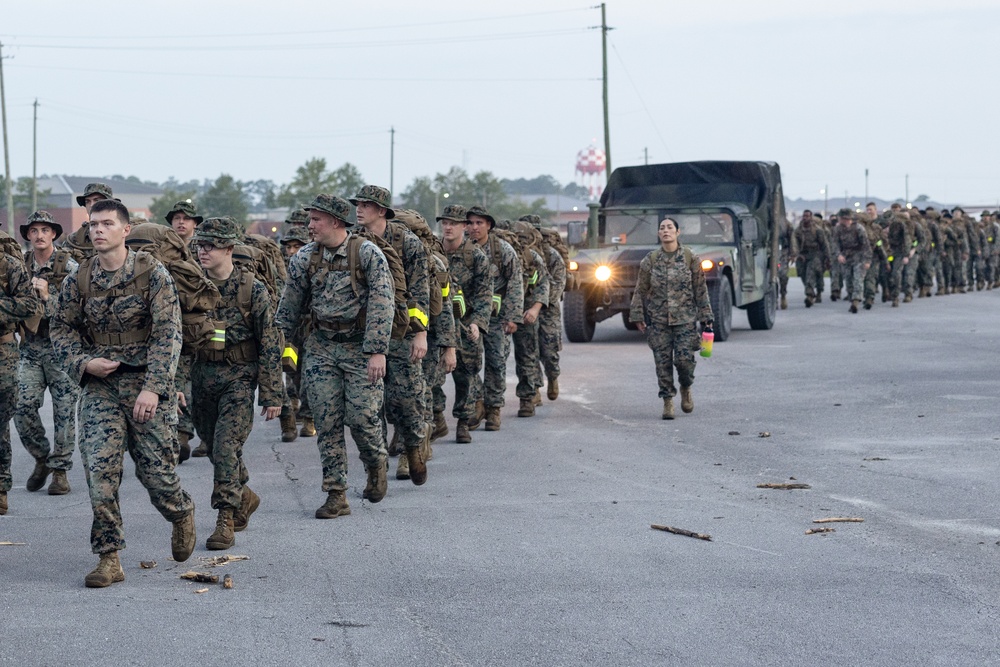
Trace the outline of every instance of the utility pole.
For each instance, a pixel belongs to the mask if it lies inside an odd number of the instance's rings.
[[[391,126],[390,131],[390,135],[391,139],[390,144],[390,193],[394,193],[394,187],[393,189],[394,181],[394,127]],[[435,210],[435,216],[437,213]]]
[[[865,203],[869,202],[869,169],[865,167]]]
[[[645,149],[644,147],[644,162],[647,167],[649,163],[648,148],[647,146]]]
[[[6,199],[8,233],[14,237],[14,210],[12,192],[12,181],[9,158],[9,146],[7,130],[7,123],[4,84],[3,69],[2,43],[0,43],[0,111],[2,111],[2,129],[4,145],[4,154],[6,181],[5,193]]]
[[[33,120],[33,158],[32,187],[31,212],[38,210],[37,201],[37,111],[39,104],[36,97],[33,105],[34,109]]]
[[[607,25],[606,18],[606,4],[602,2],[600,6],[601,12],[603,79],[603,103],[604,125],[604,134],[606,169],[606,173],[609,177],[612,170],[612,163],[609,126],[608,81],[607,52],[607,34],[610,29]]]

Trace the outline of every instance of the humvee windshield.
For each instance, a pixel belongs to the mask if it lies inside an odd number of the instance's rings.
[[[647,211],[627,212],[616,211],[605,213],[605,243],[619,245],[659,245],[657,231],[659,222],[665,217],[670,217],[678,223],[681,242],[685,244],[719,244],[734,243],[733,218],[729,213],[721,212],[675,213],[661,214]]]

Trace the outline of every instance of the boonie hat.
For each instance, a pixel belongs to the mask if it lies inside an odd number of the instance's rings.
[[[304,245],[311,242],[311,238],[309,230],[305,227],[301,225],[294,225],[283,234],[279,244],[283,245],[287,245],[288,243],[297,242]]]
[[[466,213],[466,220],[468,220],[470,216],[474,215],[482,217],[489,221],[491,230],[496,226],[496,221],[486,208],[482,206],[476,205],[469,208]]]
[[[541,220],[539,215],[533,214],[527,214],[520,217],[518,221],[526,221],[538,230],[541,226]]]
[[[285,223],[293,225],[308,225],[310,221],[307,211],[301,207],[290,210],[284,221]]]
[[[112,189],[107,185],[103,183],[92,183],[87,184],[82,195],[76,197],[76,200],[79,206],[85,206],[84,200],[88,197],[94,194],[98,194],[107,199],[114,199]]]
[[[350,199],[350,203],[356,206],[359,201],[368,201],[387,209],[385,218],[390,219],[395,217],[395,213],[391,207],[391,194],[388,189],[374,185],[364,185],[355,197]]]
[[[452,204],[445,207],[440,215],[435,218],[438,222],[445,220],[456,221],[465,223],[467,220],[466,216],[467,210],[464,206],[457,204]]]
[[[204,220],[203,216],[198,216],[195,204],[189,200],[184,200],[175,203],[171,210],[165,216],[167,222],[172,224],[172,218],[174,214],[180,212],[185,214],[195,220],[197,224],[201,224]]]
[[[349,220],[350,212],[350,205],[348,201],[342,198],[328,194],[319,194],[314,199],[311,204],[303,207],[304,211],[317,210],[332,216],[344,222],[346,226],[352,226],[355,224]]]
[[[20,226],[20,232],[22,237],[27,241],[27,233],[33,223],[48,225],[55,232],[55,236],[53,240],[57,239],[62,235],[63,231],[62,226],[56,222],[50,213],[44,210],[40,210],[31,214],[28,218],[26,224]]]
[[[242,226],[233,218],[227,216],[210,218],[200,223],[196,229],[192,242],[196,244],[202,242],[210,243],[217,247],[232,247],[242,242],[243,236]]]

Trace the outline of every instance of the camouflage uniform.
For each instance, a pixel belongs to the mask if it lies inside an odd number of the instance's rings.
[[[997,220],[997,212],[990,217],[992,218],[987,221],[987,243],[990,250],[988,264],[989,279],[991,283],[988,289],[1000,287],[1000,220]]]
[[[870,249],[872,250],[871,264],[867,272],[865,273],[863,295],[865,309],[869,309],[873,306],[875,296],[886,259],[886,244],[882,237],[882,229],[877,221],[865,215],[862,219],[862,223],[865,227]]]
[[[302,325],[292,338],[286,339],[286,344],[293,344],[299,351],[299,357],[296,371],[285,372],[285,394],[282,406],[282,417],[291,414],[293,401],[298,401],[298,409],[294,416],[300,420],[311,419],[312,415],[308,400],[307,393],[301,385],[304,360],[302,349],[304,341],[308,334],[309,326],[309,316],[305,315],[302,319]],[[302,222],[296,222],[305,216],[305,224],[308,224],[308,215],[303,209],[297,209],[286,218],[286,222],[290,225],[282,237],[281,242],[283,249],[289,242],[296,242],[306,246],[311,240],[309,232]],[[285,261],[286,271],[291,258],[287,256]]]
[[[14,421],[21,441],[25,448],[37,461],[52,470],[68,471],[73,467],[72,455],[76,445],[76,407],[80,392],[78,384],[71,380],[54,359],[49,332],[49,322],[58,309],[59,285],[50,281],[48,299],[43,303],[44,315],[35,334],[25,330],[21,340],[18,375],[19,395]],[[32,277],[51,279],[58,255],[66,251],[54,251],[44,265],[37,264],[33,252],[26,253],[26,264]],[[51,450],[39,412],[47,387],[51,396],[54,426]],[[67,258],[65,265],[67,271],[75,270],[79,265],[72,259]]]
[[[797,271],[805,287],[807,306],[811,306],[814,300],[822,292],[823,282],[824,264],[830,253],[828,239],[820,223],[815,221],[809,222],[803,221],[793,234],[792,254],[797,258]]]
[[[691,387],[697,359],[695,352],[701,347],[697,322],[712,322],[713,317],[704,275],[700,268],[700,259],[695,255],[690,255],[690,262],[685,248],[679,244],[675,252],[666,252],[661,248],[652,251],[640,263],[638,282],[632,300],[629,318],[632,323],[647,323],[646,335],[648,343],[653,352],[661,399],[671,399],[677,392],[674,382],[673,369],[677,368],[677,379],[681,388]]]
[[[31,276],[19,259],[6,255],[0,248],[0,514],[5,514],[7,510],[6,494],[12,487],[10,421],[15,412],[18,387],[17,365],[18,361],[18,350],[14,335],[17,324],[38,313],[40,302],[31,284]],[[10,236],[0,230],[0,243],[14,243]]]
[[[943,245],[943,240],[937,221],[937,215],[935,211],[931,210],[917,222],[924,226],[926,240],[924,252],[921,254],[918,275],[918,282],[921,289],[920,294],[925,297],[931,296],[932,289],[936,280],[940,274],[940,255]],[[938,286],[940,291],[941,283],[939,279]]]
[[[952,212],[954,219],[954,224],[961,226],[964,232],[968,246],[967,256],[964,261],[963,274],[963,286],[967,286],[970,291],[975,288],[982,253],[978,231],[974,220],[966,216],[962,209],[956,207]]]
[[[837,261],[832,249],[832,238],[833,232],[836,226],[836,222],[820,219],[820,225],[826,237],[827,245],[829,249],[826,257],[824,261],[824,266],[830,273],[831,301],[836,301],[840,298],[843,287],[843,278],[841,274],[841,267]],[[823,281],[821,279],[816,293],[821,294],[823,290]]]
[[[482,400],[487,408],[500,408],[504,406],[504,395],[506,387],[506,362],[509,355],[510,337],[504,331],[504,324],[511,322],[521,325],[523,314],[522,308],[524,300],[521,262],[514,247],[491,232],[481,247],[489,259],[494,302],[499,301],[499,309],[494,309],[488,329],[483,331],[484,363],[483,379],[476,378],[475,398]],[[493,218],[480,207],[472,207],[466,214]]]
[[[926,228],[915,219],[915,212],[910,211],[903,213],[903,215],[907,230],[912,239],[910,261],[904,268],[905,298],[907,302],[911,301],[917,282],[921,254],[925,252],[929,242],[926,233]]]
[[[89,221],[85,221],[79,228],[67,236],[60,247],[69,251],[78,263],[82,260],[95,254],[93,246],[89,236]],[[86,206],[85,199],[92,195],[99,195],[106,199],[114,199],[112,189],[104,183],[91,183],[86,185],[83,194],[76,197],[77,204],[82,207]]]
[[[365,467],[370,471],[386,467],[387,455],[380,417],[384,392],[383,379],[370,383],[366,374],[369,355],[388,353],[394,306],[394,284],[386,259],[375,243],[366,240],[361,244],[359,258],[366,280],[358,285],[359,294],[355,294],[348,269],[348,249],[353,235],[348,233],[347,239],[336,248],[326,248],[315,242],[309,243],[291,259],[286,283],[276,315],[277,326],[288,339],[300,328],[303,317],[312,313],[312,330],[305,342],[305,363],[302,371],[318,432],[318,444],[323,472],[322,491],[347,491],[347,458],[344,433],[345,424],[349,427]],[[350,216],[350,206],[345,200],[325,194],[317,197],[310,206],[344,221]],[[322,263],[330,269],[309,273],[313,252],[321,253]],[[363,307],[366,311],[364,322],[358,321]]]
[[[792,252],[792,239],[793,229],[791,224],[786,219],[779,221],[779,264],[778,268],[780,291],[780,302],[782,310],[787,308],[787,286],[789,277],[788,274],[789,265],[794,259]]]
[[[459,331],[451,301],[451,292],[456,287],[450,283],[446,293],[442,292],[442,311],[436,316],[431,315],[428,339],[428,352],[423,361],[423,372],[425,380],[425,420],[429,423],[433,423],[435,413],[443,413],[446,408],[445,396],[442,388],[447,377],[442,363],[442,350],[449,348],[456,348],[456,356],[459,346]],[[446,259],[432,254],[428,257],[434,272],[441,273],[450,272]],[[438,285],[431,284],[431,289],[440,289]]]
[[[852,301],[860,301],[863,295],[864,287],[865,265],[871,263],[872,257],[872,252],[865,229],[858,223],[852,221],[848,224],[839,223],[832,229],[831,240],[833,262],[840,266],[840,273],[846,288],[845,299]],[[849,210],[841,211],[849,220],[852,214]],[[841,265],[838,258],[842,255],[846,259],[845,263]]]
[[[455,399],[453,407],[453,416],[460,420],[471,420],[475,413],[476,385],[479,372],[483,365],[485,336],[489,329],[492,306],[493,285],[490,260],[478,245],[467,239],[458,249],[450,252],[445,250],[451,278],[451,296],[458,337],[456,370],[452,374],[455,386]],[[445,208],[438,221],[444,217],[464,220],[466,211],[463,206],[453,205]],[[444,403],[444,393],[437,384],[434,388],[435,409]],[[469,332],[471,324],[476,324],[481,333],[477,341],[471,340]]]
[[[550,245],[544,243],[542,253],[549,276],[549,304],[542,309],[538,322],[539,354],[545,375],[549,382],[550,401],[558,394],[556,382],[561,372],[559,365],[559,354],[562,348],[562,324],[561,303],[567,280],[567,266],[558,250]],[[533,214],[520,218],[530,222],[536,229],[540,229],[541,223],[539,216]]]
[[[161,264],[147,254],[128,250],[124,265],[117,272],[105,272],[96,257],[87,261],[91,264],[91,293],[84,304],[77,281],[86,264],[66,278],[61,291],[60,310],[51,321],[51,335],[55,356],[72,379],[84,385],[80,400],[80,453],[87,475],[93,514],[91,542],[94,553],[103,554],[126,548],[118,497],[126,450],[135,462],[137,476],[149,493],[151,502],[164,518],[176,524],[193,512],[195,504],[181,486],[175,470],[173,427],[177,420],[174,374],[182,345],[180,306],[171,276]],[[143,389],[159,395],[159,404],[154,416],[143,424],[133,418],[133,407]],[[103,379],[85,373],[87,362],[99,357],[121,362],[117,370]],[[149,286],[142,295],[134,292],[137,258],[145,256]]]
[[[524,400],[533,401],[536,393],[543,384],[539,354],[539,319],[532,324],[521,322],[513,335],[513,340],[515,355],[515,368],[518,379],[516,394],[522,402],[522,409],[526,408]],[[535,248],[541,246],[541,234],[525,221],[518,221],[512,224],[512,230],[517,233],[524,247],[532,246],[529,251],[533,264],[523,267],[523,310],[527,310],[537,303],[542,305],[539,316],[549,304],[550,293],[549,278],[545,261]]]
[[[905,218],[901,213],[890,213],[887,230],[888,238],[888,261],[891,267],[889,294],[894,306],[898,306],[899,295],[904,286],[904,275],[905,261],[909,262],[908,258],[913,247],[913,240]]]
[[[280,407],[282,395],[280,361],[283,342],[272,318],[271,299],[264,284],[244,269],[235,268],[228,278],[221,281],[212,279],[222,296],[220,304],[210,315],[216,330],[224,330],[225,348],[221,350],[204,349],[197,352],[192,374],[193,401],[199,407],[194,416],[199,434],[208,443],[209,457],[214,467],[214,484],[211,499],[212,509],[240,511],[245,486],[250,478],[242,457],[243,447],[251,432],[254,418],[254,392],[259,388],[258,401],[262,407]],[[210,218],[198,226],[193,243],[206,242],[219,247],[233,247],[240,237],[239,225],[230,219]]]

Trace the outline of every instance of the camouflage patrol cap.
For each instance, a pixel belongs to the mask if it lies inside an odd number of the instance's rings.
[[[853,218],[854,212],[850,209],[845,207],[838,210],[837,216],[840,218]]]
[[[360,190],[357,195],[349,200],[351,204],[357,206],[359,201],[368,201],[386,209],[386,218],[390,219],[395,217],[395,213],[391,207],[391,194],[388,189],[374,185],[365,185]]]
[[[292,225],[304,226],[309,224],[309,216],[306,210],[302,206],[290,211],[283,222]]]
[[[489,221],[491,230],[496,226],[496,220],[488,211],[484,206],[476,205],[469,208],[466,213],[466,220],[467,220],[474,215],[485,218]]]
[[[206,242],[218,247],[232,247],[240,243],[243,238],[243,228],[234,218],[227,216],[209,218],[197,226],[192,242],[195,243]]]
[[[62,226],[54,220],[53,216],[48,211],[40,210],[31,214],[28,218],[26,224],[20,226],[20,232],[22,237],[27,241],[27,232],[33,224],[42,224],[50,227],[55,232],[55,236],[53,240],[57,239],[62,235],[63,231]]]
[[[503,230],[508,230],[508,231],[512,229],[512,221],[508,219],[502,219],[497,222],[495,228]]]
[[[79,206],[85,206],[84,200],[91,195],[97,194],[107,199],[115,199],[111,188],[107,185],[103,183],[90,183],[85,186],[83,194],[75,198]]]
[[[346,226],[353,226],[354,223],[349,220],[350,212],[350,205],[348,201],[342,198],[328,194],[319,194],[314,199],[311,204],[303,207],[304,211],[316,210],[332,216],[344,222]]]
[[[436,221],[448,220],[461,222],[465,223],[467,220],[466,214],[467,210],[463,205],[453,204],[445,207],[440,215],[436,217]]]
[[[300,243],[304,245],[311,242],[311,236],[309,230],[305,227],[301,225],[294,225],[287,230],[281,237],[280,244],[284,246],[290,243]]]
[[[541,226],[541,220],[539,215],[533,214],[527,214],[520,217],[518,221],[526,221],[538,230]]]
[[[203,216],[197,216],[197,209],[194,203],[189,199],[175,203],[171,210],[165,216],[167,222],[172,223],[173,215],[179,212],[183,213],[196,221],[196,224],[201,224],[204,220]]]

